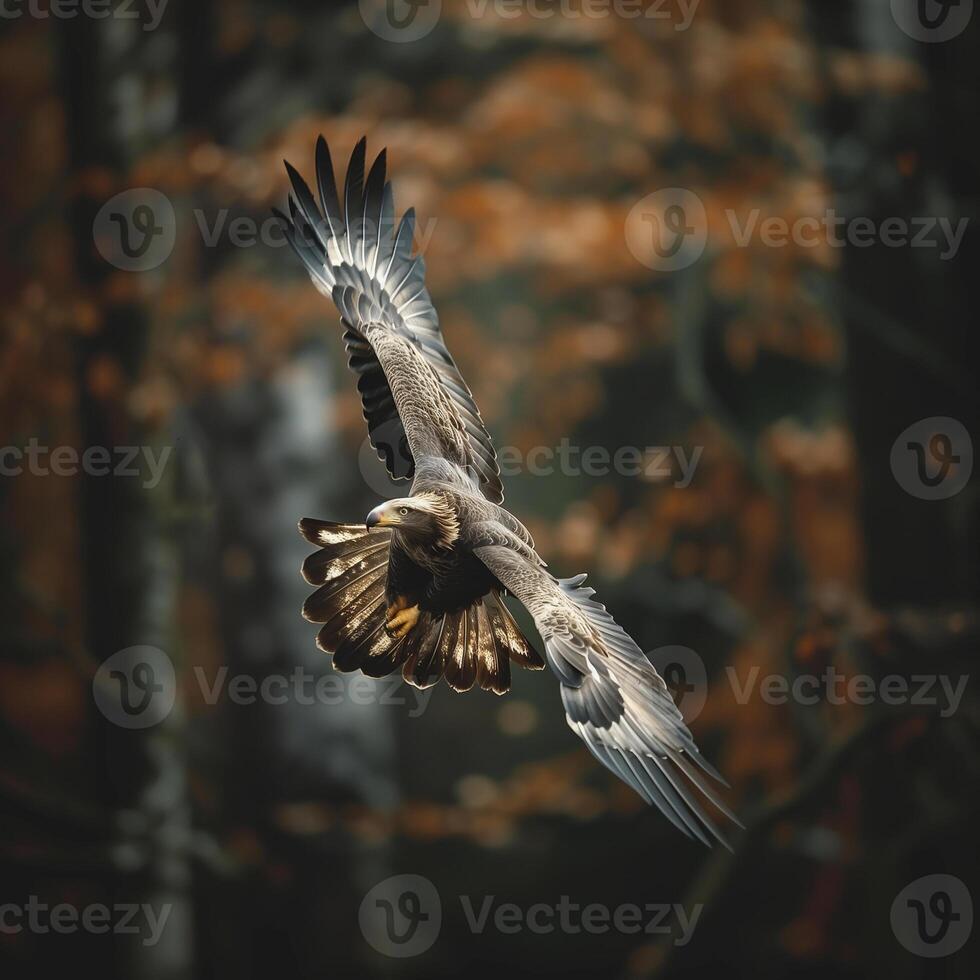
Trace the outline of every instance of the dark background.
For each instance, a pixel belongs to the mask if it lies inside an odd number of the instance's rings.
[[[975,977],[976,939],[948,958],[921,959],[902,947],[889,922],[895,896],[917,877],[945,872],[975,885],[979,707],[974,684],[950,718],[927,706],[737,703],[724,668],[773,674],[968,675],[977,656],[977,480],[946,501],[924,501],[901,487],[888,464],[893,442],[908,425],[933,415],[975,422],[976,372],[966,355],[978,318],[978,19],[945,43],[918,43],[899,30],[885,0],[702,0],[686,31],[671,20],[555,16],[473,17],[473,5],[447,0],[436,28],[414,43],[391,43],[368,30],[355,4],[170,0],[155,30],[139,1],[140,19],[24,16],[0,22],[2,209],[0,412],[3,445],[174,447],[163,481],[151,489],[133,477],[6,475],[1,478],[0,847],[2,902],[167,903],[174,909],[157,946],[119,935],[0,933],[3,978],[62,976],[82,966],[105,978],[556,976]],[[732,833],[735,855],[689,843],[590,758],[566,727],[552,677],[519,673],[507,698],[437,689],[419,718],[408,704],[208,705],[194,670],[255,676],[330,669],[301,616],[299,516],[358,521],[375,504],[378,469],[357,463],[365,434],[335,315],[286,248],[207,243],[199,224],[245,216],[261,223],[286,196],[283,156],[311,177],[314,138],[323,131],[341,162],[363,133],[374,152],[387,144],[397,208],[418,207],[432,292],[447,339],[499,446],[704,447],[691,486],[633,477],[521,473],[507,481],[508,505],[526,522],[556,573],[590,570],[602,597],[645,650],[676,643],[695,650],[707,667],[708,704],[691,726],[702,749],[733,784],[727,798],[748,827]],[[794,218],[834,208],[847,216],[970,219],[961,249],[945,262],[931,248],[737,248],[723,212]],[[459,903],[489,897],[519,903],[705,903],[693,940],[681,948],[656,935],[470,932]],[[161,648],[177,666],[178,704],[162,724],[136,733],[109,723],[91,697],[98,663],[134,643]],[[402,872],[426,876],[442,896],[443,932],[424,955],[394,960],[374,952],[357,926],[360,900],[377,881]],[[653,272],[628,251],[623,227],[633,205],[662,187],[693,188],[706,204],[710,230],[706,255],[683,272]],[[116,270],[93,246],[93,218],[111,196],[134,186],[160,190],[176,210],[176,247],[154,270]]]

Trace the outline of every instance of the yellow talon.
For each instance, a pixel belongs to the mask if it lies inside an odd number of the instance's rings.
[[[398,612],[408,607],[409,603],[407,596],[395,596],[394,600],[387,608],[386,615],[386,619],[392,619],[396,614]]]
[[[390,634],[397,638],[403,637],[415,627],[420,616],[420,611],[418,605],[407,607],[402,606],[396,609],[394,605],[389,607],[386,628]]]

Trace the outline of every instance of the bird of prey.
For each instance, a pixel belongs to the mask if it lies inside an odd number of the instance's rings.
[[[424,278],[424,258],[413,253],[414,209],[396,223],[384,149],[365,176],[365,139],[355,146],[339,198],[328,143],[320,136],[315,150],[317,200],[298,172],[286,161],[291,187],[287,215],[277,210],[284,232],[318,290],[334,303],[340,314],[350,367],[356,374],[371,442],[394,479],[412,480],[409,494],[373,508],[363,524],[341,524],[307,518],[298,525],[303,536],[318,549],[303,564],[303,577],[316,588],[303,607],[305,618],[321,625],[316,644],[333,657],[334,668],[379,677],[400,669],[406,682],[424,689],[443,679],[458,693],[478,686],[502,695],[510,688],[510,663],[536,671],[545,662],[514,620],[502,598],[508,593],[527,609],[543,642],[545,659],[558,680],[568,723],[599,761],[659,809],[681,832],[710,846],[709,836],[726,843],[703,809],[697,792],[737,823],[705,778],[722,779],[700,754],[664,682],[637,645],[594,597],[583,576],[555,578],[537,553],[529,531],[502,505],[503,491],[494,448],[470,390],[448,350]]]

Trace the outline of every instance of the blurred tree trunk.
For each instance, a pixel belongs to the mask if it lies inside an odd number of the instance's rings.
[[[841,253],[841,309],[847,344],[847,388],[862,483],[868,595],[879,606],[968,603],[978,592],[976,491],[969,486],[948,501],[923,501],[905,492],[891,472],[890,453],[895,440],[910,423],[933,416],[954,417],[969,429],[977,414],[976,383],[968,371],[967,339],[980,307],[980,285],[975,272],[980,254],[980,236],[972,220],[955,257],[940,260],[938,248],[888,247],[878,240],[870,248],[845,247]],[[825,52],[865,51],[908,59],[922,69],[925,91],[887,98],[872,88],[862,100],[849,93],[830,98],[823,109],[832,180],[840,190],[841,212],[850,218],[869,217],[879,226],[886,218],[949,218],[953,224],[975,212],[975,162],[980,146],[977,103],[978,65],[969,34],[940,43],[913,42],[894,23],[887,3],[865,0],[863,4],[814,2],[810,6],[812,22]]]
[[[151,325],[139,298],[114,298],[121,292],[141,298],[145,272],[117,272],[95,251],[92,232],[94,216],[108,197],[126,187],[129,168],[172,121],[148,112],[147,81],[142,69],[148,44],[161,51],[161,34],[142,32],[139,22],[122,18],[103,20],[81,15],[56,21],[61,31],[61,76],[68,134],[70,214],[79,279],[83,289],[100,299],[105,318],[91,335],[80,336],[77,352],[80,446],[147,446],[158,438],[135,421],[127,403],[130,387],[139,375]],[[121,729],[92,711],[96,743],[104,761],[104,798],[116,817],[112,877],[113,902],[150,904],[158,917],[170,910],[158,943],[146,946],[141,935],[114,934],[113,975],[130,980],[172,980],[192,976],[193,953],[187,848],[190,830],[179,706],[164,723],[144,730]],[[130,645],[152,645],[173,656],[177,560],[163,525],[167,480],[149,491],[137,477],[83,475],[80,479],[81,564],[88,620],[85,626],[85,643],[97,662]],[[108,289],[119,276],[128,290]]]
[[[922,73],[923,89],[897,98],[870,87],[863,97],[837,91],[823,106],[829,177],[839,194],[838,211],[849,218],[868,217],[879,227],[885,219],[948,218],[954,227],[962,217],[972,218],[957,254],[942,261],[939,248],[888,247],[879,240],[864,249],[849,245],[841,251],[840,308],[847,346],[845,385],[861,483],[867,597],[875,607],[895,617],[911,607],[921,609],[929,631],[900,642],[910,669],[956,671],[956,620],[945,613],[971,609],[978,592],[976,480],[947,501],[922,500],[906,491],[892,472],[890,457],[894,441],[913,422],[936,416],[952,417],[971,429],[977,416],[976,384],[968,369],[967,338],[977,318],[980,288],[976,273],[980,240],[972,220],[975,209],[975,161],[980,145],[976,103],[978,64],[968,34],[942,43],[914,43],[896,26],[887,3],[811,2],[809,10],[830,83],[829,61],[839,52],[861,51],[879,57],[898,56],[915,64]],[[899,795],[886,754],[861,785],[864,811],[912,813],[914,830],[866,860],[861,886],[864,903],[885,906],[907,882],[925,869],[956,872],[967,825],[937,823],[964,781],[973,748],[959,716],[937,724],[928,750],[929,766]],[[870,934],[876,969],[897,975],[907,968],[907,959],[883,924]],[[961,959],[948,967],[950,977],[970,969]]]

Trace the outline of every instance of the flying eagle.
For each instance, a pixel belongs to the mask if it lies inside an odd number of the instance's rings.
[[[443,678],[457,692],[477,686],[503,695],[510,687],[510,663],[536,671],[545,663],[513,619],[502,597],[509,593],[526,608],[543,640],[546,661],[558,679],[568,723],[599,761],[657,807],[682,832],[710,845],[708,834],[725,844],[692,790],[696,789],[730,819],[737,820],[711,790],[705,775],[724,782],[700,754],[664,682],[637,645],[594,598],[582,575],[559,580],[546,569],[525,526],[502,506],[503,492],[494,446],[469,389],[446,346],[424,279],[424,259],[413,254],[414,210],[410,209],[396,225],[391,184],[386,181],[386,152],[382,150],[365,178],[365,139],[354,148],[340,201],[327,142],[320,136],[316,146],[317,201],[299,173],[285,162],[293,192],[288,201],[289,216],[275,212],[314,284],[339,309],[350,367],[356,374],[371,441],[394,479],[412,480],[410,494],[373,508],[361,526],[305,518],[298,526],[305,539],[319,548],[302,566],[303,577],[316,588],[304,604],[304,617],[321,625],[316,642],[339,670],[381,677],[400,669],[406,682],[423,689]]]

